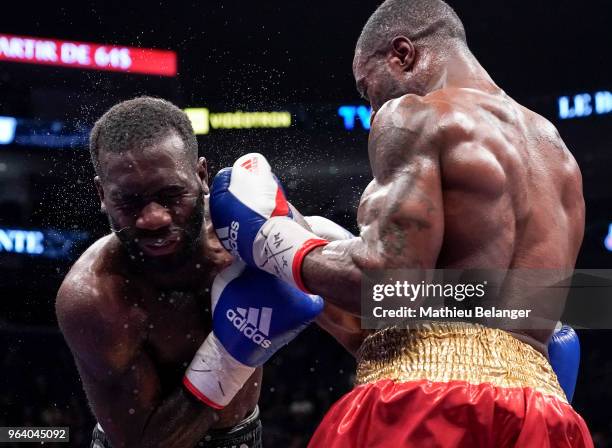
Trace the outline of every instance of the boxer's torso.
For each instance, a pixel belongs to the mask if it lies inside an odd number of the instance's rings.
[[[67,277],[62,288],[67,286],[92,290],[87,307],[91,309],[90,315],[104,322],[83,321],[84,326],[102,327],[114,333],[111,338],[100,337],[98,343],[103,345],[108,339],[108,358],[105,362],[121,366],[130,357],[147,357],[151,370],[144,369],[136,375],[127,375],[119,391],[116,385],[106,386],[102,374],[90,368],[89,364],[98,365],[96,361],[87,359],[87,353],[75,353],[75,359],[89,400],[104,428],[104,418],[115,413],[124,401],[126,410],[131,407],[130,402],[140,395],[154,403],[153,394],[161,400],[181,385],[185,369],[212,328],[210,292],[214,276],[232,260],[223,249],[207,254],[195,269],[173,275],[169,272],[147,273],[135,272],[128,263],[119,242],[114,236],[108,236],[95,243],[77,262]],[[257,405],[261,380],[260,368],[230,405],[218,414],[220,418],[214,427],[230,427],[238,423]],[[91,353],[100,353],[100,347],[94,347]]]
[[[407,96],[388,102],[378,113],[373,121],[370,139],[370,158],[377,160],[376,138],[387,130],[376,126],[388,126],[390,121],[399,119],[410,132],[433,136],[436,142],[444,208],[444,236],[436,267],[460,269],[481,268],[499,269],[538,268],[573,268],[582,239],[584,228],[584,205],[580,172],[574,159],[562,141],[554,126],[542,117],[524,108],[501,92],[487,93],[471,89],[442,89],[423,97]],[[392,183],[381,183],[375,178],[363,194],[358,213],[358,222],[364,238],[377,238],[380,213],[394,199]],[[542,351],[549,334],[530,334],[522,338]],[[411,151],[415,148],[383,148],[387,159],[395,157],[403,161],[402,151]],[[532,308],[538,304],[514,303],[517,308],[524,307]],[[423,119],[422,114],[430,114],[432,109],[436,119]],[[394,161],[386,160],[392,167]]]

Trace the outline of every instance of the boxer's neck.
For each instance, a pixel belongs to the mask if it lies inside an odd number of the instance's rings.
[[[495,83],[486,71],[480,64],[472,53],[467,48],[463,48],[459,46],[451,46],[445,54],[439,54],[434,57],[430,58],[430,73],[434,73],[426,87],[427,93],[444,88],[470,88],[490,93],[501,93],[502,91]]]

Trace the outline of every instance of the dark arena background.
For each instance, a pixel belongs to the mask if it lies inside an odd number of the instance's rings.
[[[83,2],[1,2],[0,11],[0,426],[70,426],[72,446],[88,446],[93,421],[70,353],[58,329],[53,306],[58,287],[73,262],[89,244],[109,231],[95,193],[87,143],[89,130],[97,118],[114,103],[143,94],[164,97],[188,111],[198,135],[199,153],[207,158],[211,175],[246,152],[264,152],[286,187],[288,197],[306,214],[322,214],[355,231],[355,212],[361,193],[371,178],[367,156],[369,109],[355,89],[351,68],[354,46],[361,29],[378,2],[361,0],[284,2],[260,1],[123,2],[98,0]],[[466,27],[469,46],[492,77],[510,96],[552,121],[582,168],[587,211],[586,233],[577,268],[612,269],[612,3],[606,0],[476,1],[450,0]],[[355,362],[331,337],[313,325],[266,364],[260,405],[263,415],[265,447],[303,447],[330,405],[351,387]],[[574,406],[584,416],[598,447],[612,446],[612,338],[609,331],[581,330],[582,358]],[[128,72],[125,66],[139,62],[124,59],[126,48],[164,50]],[[63,50],[55,65],[42,64],[49,41]],[[33,39],[34,50],[15,49],[15,38]]]

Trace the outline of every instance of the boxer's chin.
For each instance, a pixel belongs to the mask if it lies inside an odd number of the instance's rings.
[[[172,238],[167,240],[158,241],[154,239],[144,240],[140,239],[138,244],[144,256],[156,259],[155,258],[174,255],[180,248],[182,244],[182,238]]]
[[[129,255],[130,261],[135,265],[146,270],[167,272],[180,268],[192,260],[195,253],[201,244],[201,232],[196,231],[197,227],[195,223],[182,230],[177,238],[173,239],[166,244],[158,246],[149,244],[130,235],[120,234],[116,234]],[[201,221],[199,226],[202,226]]]
[[[179,266],[186,261],[188,257],[195,250],[189,246],[197,244],[194,238],[185,231],[181,231],[180,234],[161,242],[153,238],[139,238],[137,234],[132,232],[132,228],[124,228],[120,231],[114,230],[113,231],[128,255],[130,263],[139,268],[149,270],[171,270]],[[109,218],[111,229],[117,229],[116,224]]]
[[[128,254],[131,262],[142,269],[158,271],[169,271],[179,268],[189,261],[194,253],[198,244],[198,240],[188,239],[184,236],[179,240],[167,245],[158,247],[148,247],[140,244],[131,239],[127,241],[120,239]]]

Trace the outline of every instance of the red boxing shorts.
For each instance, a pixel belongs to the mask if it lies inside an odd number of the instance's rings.
[[[568,402],[549,363],[541,353],[503,331],[464,323],[432,323],[415,330],[388,329],[377,331],[365,340],[358,354],[357,386],[332,406],[312,438],[309,447],[333,448],[468,447],[534,447],[538,448],[593,447],[593,443],[585,423]]]

